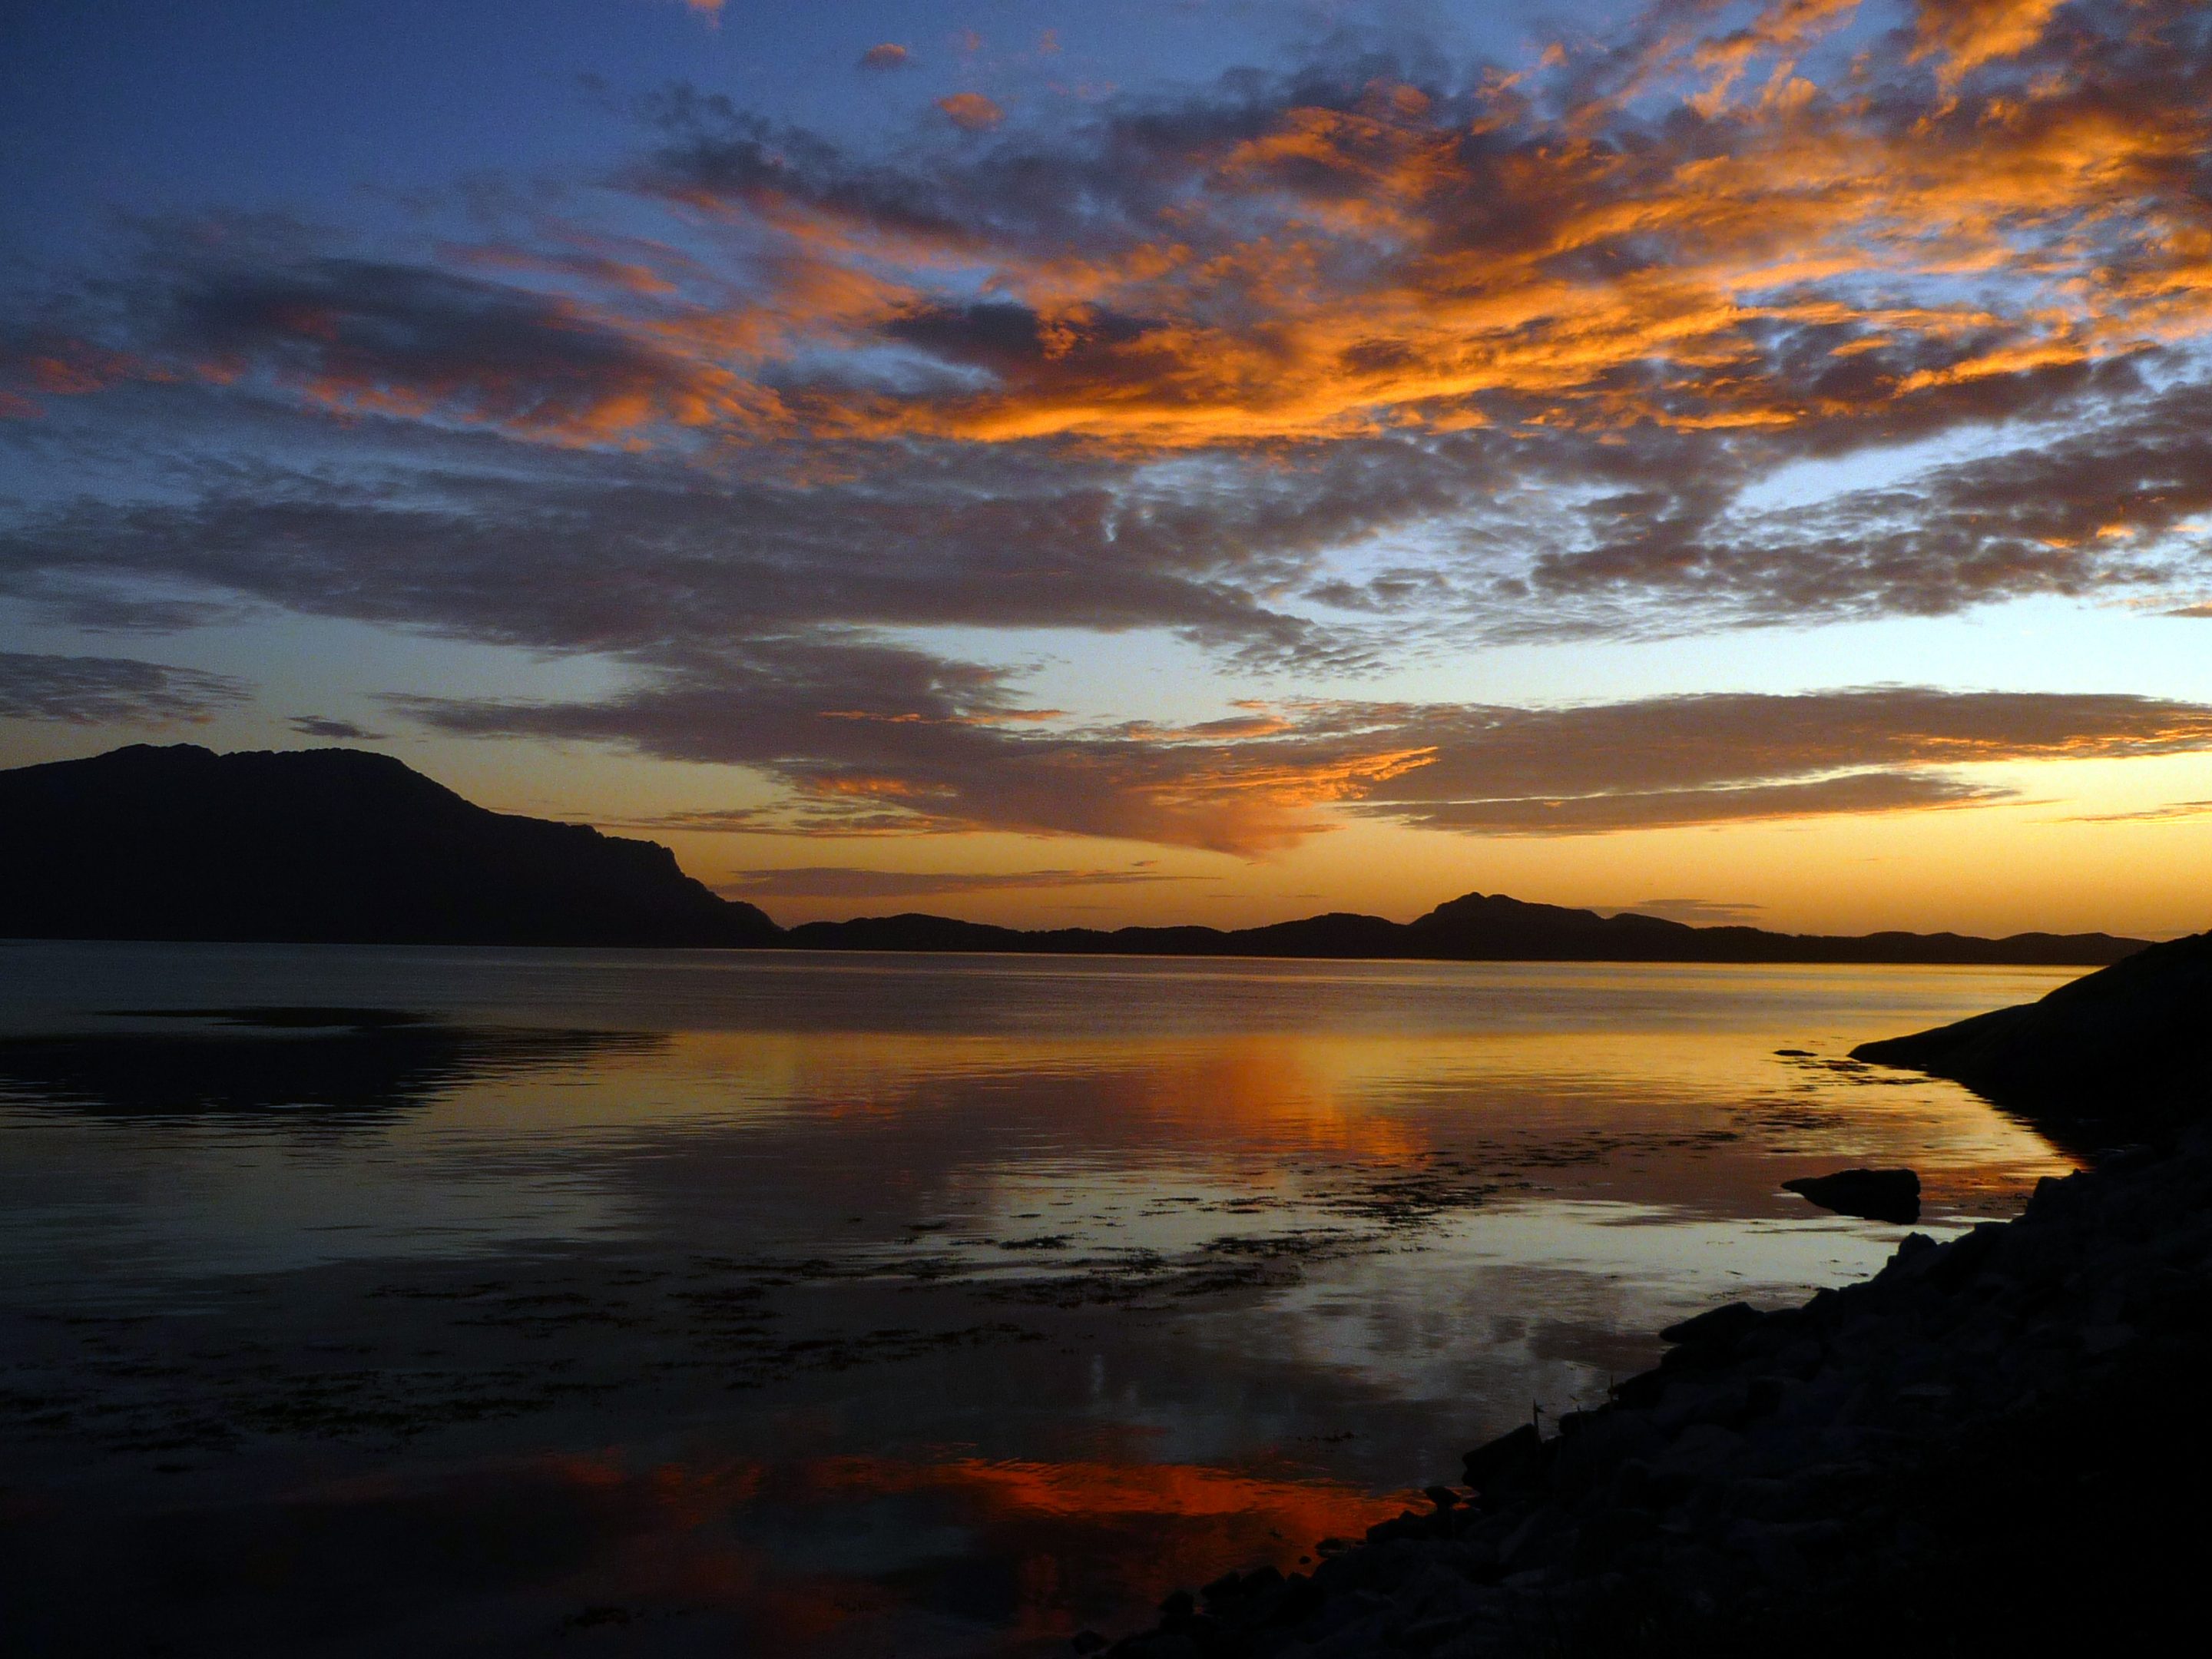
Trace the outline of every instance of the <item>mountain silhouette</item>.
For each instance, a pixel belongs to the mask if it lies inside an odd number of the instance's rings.
[[[218,755],[198,745],[131,746],[97,757],[0,771],[0,936],[117,939],[629,946],[741,946],[774,943],[778,929],[755,906],[724,900],[681,871],[669,849],[652,842],[610,837],[590,827],[490,812],[386,756],[339,749]]]
[[[774,946],[811,950],[1481,960],[2075,965],[2112,963],[2143,948],[2144,941],[2099,933],[1795,935],[1744,927],[1699,927],[1638,914],[1614,915],[1471,892],[1407,923],[1340,911],[1243,930],[1193,926],[1026,931],[915,913],[780,927],[752,904],[723,899],[684,872],[667,848],[574,825],[489,811],[385,756],[340,749],[219,755],[195,745],[133,746],[90,758],[0,771],[0,938],[629,946]]]
[[[1882,933],[1860,936],[1794,935],[1743,927],[1703,927],[1636,914],[1613,915],[1470,893],[1404,925],[1373,915],[1334,913],[1249,929],[1219,930],[1199,926],[1024,931],[918,914],[802,924],[783,935],[787,946],[817,950],[978,951],[1468,960],[2042,965],[2090,965],[2116,962],[2143,948],[2144,941],[2100,933],[2058,935],[2034,932],[1995,939],[1948,933]]]

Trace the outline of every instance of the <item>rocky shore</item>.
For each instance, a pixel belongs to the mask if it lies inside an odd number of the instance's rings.
[[[1516,1431],[1467,1455],[1459,1484],[1429,1488],[1433,1510],[1382,1522],[1357,1545],[1330,1541],[1311,1574],[1260,1570],[1169,1598],[1158,1626],[1114,1646],[1122,1659],[1206,1659],[1267,1656],[1728,1654],[1784,1647],[1791,1654],[2029,1652],[2145,1638],[2166,1622],[2197,1623],[2212,1438],[2199,1393],[2212,1355],[2212,1125],[2177,1131],[2168,1095],[2158,1116],[2160,1142],[2106,1155],[2094,1170],[2042,1182],[2022,1215],[1943,1243],[1911,1234],[1877,1277],[1778,1311],[1729,1304],[1671,1328],[1662,1365],[1617,1386],[1607,1406]]]

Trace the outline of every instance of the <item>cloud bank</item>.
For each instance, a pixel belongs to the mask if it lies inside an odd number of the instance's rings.
[[[82,725],[143,725],[205,720],[223,708],[244,701],[251,690],[246,683],[232,677],[125,658],[0,652],[0,717],[62,721]]]
[[[809,687],[796,664],[756,664],[763,684],[729,695],[726,664],[714,678],[596,703],[538,704],[410,699],[408,712],[434,728],[465,734],[615,742],[660,758],[750,766],[790,789],[793,826],[806,832],[991,830],[1113,837],[1251,855],[1291,845],[1327,828],[1333,811],[1438,830],[1498,836],[1553,836],[1981,805],[2012,799],[2009,790],[1957,769],[1993,763],[2212,752],[2212,706],[2127,696],[1948,692],[1929,688],[1866,688],[1790,696],[1704,694],[1555,709],[1327,702],[1256,708],[1229,720],[1176,727],[1141,723],[1044,729],[995,717],[988,681],[924,687],[880,659],[872,665],[902,693],[871,708],[858,662],[813,665],[822,684]],[[779,815],[763,811],[725,826],[773,830]],[[827,685],[860,697],[825,708]]]
[[[108,267],[24,295],[0,325],[0,424],[29,484],[0,507],[0,598],[27,617],[139,633],[290,611],[616,663],[629,689],[590,705],[399,697],[394,708],[447,732],[581,739],[755,769],[787,791],[760,826],[892,833],[1013,828],[1261,853],[1349,813],[1455,832],[1530,836],[1974,805],[2002,796],[1966,763],[2198,748],[2203,711],[2140,699],[2001,698],[1892,689],[1539,710],[1275,697],[1247,720],[1170,729],[1068,720],[1026,699],[1019,675],[925,639],[939,629],[1168,634],[1208,652],[1220,670],[1352,690],[1359,675],[1506,640],[1614,639],[1958,611],[2031,594],[2212,613],[2212,12],[2179,0],[1795,0],[1730,8],[1662,3],[1519,65],[1340,39],[1297,66],[1052,112],[971,90],[941,96],[900,143],[869,149],[673,87],[643,108],[635,152],[548,202],[483,186],[437,233],[362,240],[269,217],[139,225]]]
[[[1051,869],[1001,872],[888,871],[850,866],[789,866],[742,872],[719,890],[727,896],[750,900],[767,897],[890,899],[1008,891],[1133,885],[1187,878],[1145,871]]]

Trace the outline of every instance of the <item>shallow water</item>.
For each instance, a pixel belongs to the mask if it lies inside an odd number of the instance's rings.
[[[1953,1085],[1850,1065],[1850,1045],[2044,994],[2064,971],[1291,962],[35,945],[0,947],[0,1583],[15,1629],[56,1651],[306,1652],[969,1654],[1059,1650],[1078,1628],[1126,1628],[1169,1589],[1267,1559],[1290,1568],[1455,1474],[1460,1450],[1519,1421],[1589,1401],[1657,1355],[1656,1328],[1722,1297],[1785,1300],[1873,1271],[1905,1230],[1824,1215],[1778,1183],[1850,1164],[1911,1164],[1924,1177],[1928,1232],[2015,1211],[2035,1180],[2072,1164],[2037,1134]]]

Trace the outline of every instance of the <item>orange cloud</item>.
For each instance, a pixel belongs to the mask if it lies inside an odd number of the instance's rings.
[[[1969,407],[1996,416],[2063,378],[2212,329],[2212,228],[2189,180],[2212,142],[2212,109],[2160,33],[2187,27],[2188,7],[2153,0],[2096,31],[2052,34],[2053,0],[1929,0],[1911,34],[1869,50],[1841,79],[1807,80],[1807,53],[1854,13],[1847,0],[1777,0],[1741,28],[1705,33],[1674,18],[1611,70],[1604,52],[1558,59],[1553,113],[1510,76],[1458,93],[1390,80],[1255,102],[1226,125],[1201,103],[1000,157],[907,170],[767,127],[708,99],[678,105],[678,137],[636,179],[647,193],[714,228],[714,252],[680,228],[662,240],[464,250],[472,270],[511,274],[548,349],[421,367],[400,360],[406,320],[383,301],[353,314],[313,294],[262,309],[264,335],[194,359],[198,374],[233,377],[275,356],[278,377],[326,407],[487,422],[557,443],[639,444],[707,433],[735,441],[1073,441],[1135,453],[1530,424],[1597,434],[1644,425],[1711,434],[1922,423]],[[957,130],[994,130],[1005,112],[972,90],[935,100]],[[904,48],[884,42],[863,63],[904,63]],[[1855,365],[1848,375],[1808,370],[1809,356]],[[1942,60],[1940,97],[1916,64]]]
[[[1003,110],[989,98],[981,94],[970,91],[947,95],[935,100],[938,107],[959,128],[970,131],[986,131],[999,125],[1004,118]]]
[[[0,342],[0,418],[36,418],[42,411],[40,397],[83,397],[128,381],[164,381],[176,378],[169,367],[132,352],[118,351],[82,338],[44,337],[21,343],[12,352]]]
[[[1917,56],[1939,55],[1945,60],[1942,74],[1947,87],[1987,62],[2016,56],[2036,44],[2065,0],[1922,0],[1917,27]]]
[[[735,689],[674,685],[611,703],[524,707],[416,700],[405,706],[436,727],[461,732],[621,741],[662,758],[749,765],[775,775],[812,813],[805,828],[831,834],[848,812],[860,830],[992,830],[1114,837],[1260,857],[1327,830],[1334,810],[1438,830],[1497,836],[1573,836],[1674,826],[1972,807],[2014,799],[2008,788],[1953,769],[1989,763],[2212,753],[2212,706],[2121,696],[1953,693],[1914,687],[1865,688],[1786,696],[1707,694],[1559,708],[1316,702],[1290,705],[1279,721],[1020,732],[933,718],[834,722],[798,757],[794,709],[768,720]],[[757,833],[775,825],[749,815],[727,826]]]
[[[1109,100],[1056,133],[1048,118],[979,144],[945,121],[912,131],[899,154],[855,151],[693,92],[659,101],[656,146],[620,174],[619,233],[517,210],[500,236],[380,260],[242,225],[171,228],[64,357],[47,339],[1,341],[0,413],[164,375],[233,388],[173,404],[265,416],[271,405],[501,434],[555,450],[522,463],[570,480],[558,507],[518,471],[473,474],[467,498],[426,469],[396,495],[333,503],[319,481],[274,461],[254,486],[222,477],[204,556],[148,517],[61,509],[28,559],[125,568],[559,651],[587,648],[671,677],[705,731],[726,724],[695,665],[844,627],[1158,629],[1255,664],[1333,670],[1387,661],[1410,629],[1428,641],[1958,610],[2008,594],[2156,590],[2172,605],[2202,598],[2187,523],[2212,509],[2203,355],[2212,327],[2212,225],[2198,184],[2212,137],[2202,9],[2174,0],[2074,0],[2062,15],[1972,7],[1928,10],[1925,29],[1869,33],[1828,0],[1780,0],[1761,9],[1666,6],[1522,71],[1453,80],[1320,65],[1170,99]],[[806,812],[1067,827],[1245,849],[1295,840],[1431,746],[1410,731],[1324,755],[1255,730],[1068,735],[1007,698],[933,701],[809,700],[790,782]],[[1980,462],[1936,465],[1784,514],[1746,489],[1781,466],[2031,419],[2069,422]],[[580,592],[602,592],[608,547],[640,573],[620,605],[592,610],[538,585],[512,601],[485,528],[497,514]],[[1027,718],[1037,729],[1018,779],[984,791],[957,735]],[[1739,812],[1900,789],[1805,775],[1706,805]],[[296,556],[307,517],[340,571],[309,589]],[[112,619],[119,601],[76,580],[67,603]]]
[[[1595,428],[1641,419],[1707,431],[1866,416],[1937,389],[2138,350],[2149,332],[2196,334],[2212,316],[2197,269],[2211,255],[2173,168],[2208,141],[2204,111],[2177,106],[2167,121],[2055,76],[1905,123],[1895,111],[1790,80],[1679,150],[1661,137],[1635,150],[1579,136],[1577,115],[1502,147],[1470,143],[1464,117],[1419,88],[1376,84],[1347,107],[1289,104],[1261,134],[1175,159],[1197,191],[1160,215],[1157,233],[1094,252],[992,240],[956,220],[932,231],[858,210],[848,197],[753,196],[748,208],[783,229],[810,259],[866,265],[878,284],[894,269],[923,308],[943,274],[983,273],[997,305],[1032,319],[1026,351],[991,350],[985,387],[927,396],[849,389],[807,402],[799,425],[860,439],[921,434],[988,442],[1064,435],[1161,448],[1354,435],[1409,423],[1450,429],[1481,417],[1470,403],[1503,396],[1540,400],[1554,419]],[[1853,398],[1825,397],[1775,374],[1764,343],[1778,330],[1820,325],[1837,336],[1829,349],[1884,360]],[[2019,5],[1928,15],[1959,74],[2034,45],[2044,14]],[[1846,7],[1802,0],[1703,50],[1704,67],[1786,57],[1841,19]],[[2021,303],[1993,312],[1987,298],[1869,305],[1852,291],[1869,283],[1943,285],[1984,277],[2013,282]],[[989,100],[963,93],[939,105],[970,129],[1000,118]],[[985,366],[947,327],[937,334],[938,353]],[[817,341],[860,320],[847,310],[819,317]],[[2106,235],[2125,238],[2136,256],[2114,263]]]

